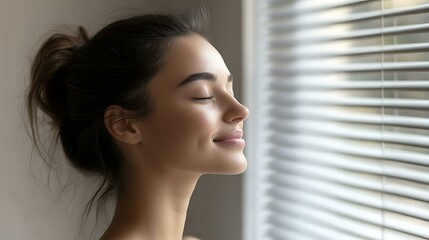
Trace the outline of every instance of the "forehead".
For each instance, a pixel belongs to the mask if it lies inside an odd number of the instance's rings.
[[[195,34],[195,35],[184,36],[176,39],[172,42],[163,59],[164,64],[158,75],[161,81],[166,81],[167,78],[168,80],[175,84],[192,74],[202,72],[209,72],[213,73],[219,77],[228,77],[229,72],[220,54],[207,40],[200,36]]]

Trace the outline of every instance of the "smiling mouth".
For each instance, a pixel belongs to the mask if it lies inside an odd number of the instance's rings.
[[[214,139],[213,142],[214,142],[221,145],[235,147],[241,147],[241,148],[245,146],[245,140],[241,137],[243,136],[243,132],[240,130],[236,130],[232,132],[231,132],[220,137]]]
[[[244,147],[245,145],[245,140],[242,138],[229,138],[231,139],[227,139],[219,141],[213,141],[218,144],[222,144],[227,146]]]

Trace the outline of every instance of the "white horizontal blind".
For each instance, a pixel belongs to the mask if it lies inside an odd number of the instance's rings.
[[[267,123],[257,130],[267,134],[259,161],[264,163],[265,168],[255,171],[269,171],[263,179],[264,195],[260,195],[261,226],[254,226],[264,229],[261,237],[253,239],[303,240],[314,239],[354,240],[359,239],[429,239],[429,0],[256,0],[260,27],[257,32],[261,51],[256,57],[261,59],[262,64],[255,66],[262,73],[260,81],[266,82],[266,88],[262,89],[267,97],[261,100],[268,114],[257,116]]]

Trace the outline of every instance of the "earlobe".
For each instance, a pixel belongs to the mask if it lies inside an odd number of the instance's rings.
[[[112,136],[118,141],[129,144],[136,144],[141,141],[141,137],[140,133],[138,129],[135,125],[134,122],[129,119],[126,115],[126,111],[121,106],[113,105],[108,107],[105,111],[104,116],[104,123],[107,129]]]

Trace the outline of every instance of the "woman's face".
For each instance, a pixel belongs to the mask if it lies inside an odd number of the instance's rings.
[[[242,135],[243,121],[248,117],[248,109],[242,105],[234,98],[232,77],[222,58],[218,52],[212,45],[199,35],[191,35],[175,39],[165,55],[165,64],[160,72],[152,79],[147,88],[152,104],[152,110],[138,125],[143,136],[142,145],[142,160],[144,164],[148,164],[161,169],[172,169],[203,173],[239,174],[243,172],[247,165],[246,159],[243,154],[244,142]]]

